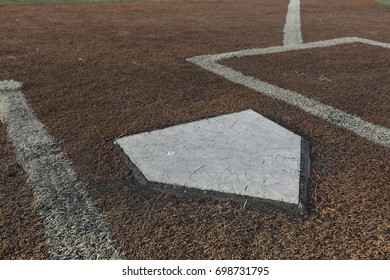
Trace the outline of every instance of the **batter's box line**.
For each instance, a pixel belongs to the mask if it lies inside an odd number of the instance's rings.
[[[234,58],[240,58],[248,56],[260,55],[316,48],[324,48],[344,44],[361,43],[390,49],[390,44],[362,38],[352,37],[347,37],[335,39],[292,45],[250,49],[211,55],[202,55],[189,58],[187,60],[211,72],[221,76],[232,82],[245,86],[267,96],[271,97],[297,107],[308,113],[325,120],[333,124],[346,129],[364,138],[386,147],[390,147],[390,129],[365,121],[360,118],[305,96],[299,93],[281,88],[274,85],[243,74],[226,66],[219,64],[218,61]]]

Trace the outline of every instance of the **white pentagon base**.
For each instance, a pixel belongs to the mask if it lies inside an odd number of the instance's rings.
[[[301,158],[301,137],[291,132],[251,110],[230,114],[179,125],[160,130],[123,137],[115,141],[131,161],[149,181],[178,186],[182,186],[195,189],[215,191],[223,193],[241,195],[293,204],[298,206],[299,202]]]

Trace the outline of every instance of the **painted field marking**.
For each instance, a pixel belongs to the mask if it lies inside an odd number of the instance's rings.
[[[34,205],[44,221],[49,248],[50,258],[55,259],[117,259],[124,258],[117,243],[114,239],[105,220],[104,216],[96,206],[86,190],[86,186],[78,179],[71,162],[67,159],[58,146],[47,133],[43,125],[36,117],[34,113],[27,103],[21,90],[22,83],[12,81],[0,81],[0,121],[6,125],[8,136],[14,146],[18,160],[28,176],[28,183],[31,187],[35,198]]]
[[[342,44],[361,43],[390,49],[390,44],[371,40],[353,37],[349,37],[323,41],[265,48],[260,48],[210,55],[204,55],[188,58],[187,60],[211,72],[221,76],[235,83],[243,85],[260,93],[285,102],[301,109],[308,113],[321,118],[333,124],[353,132],[358,135],[383,146],[390,147],[390,129],[365,121],[358,117],[332,107],[293,91],[287,90],[246,75],[218,63],[218,61],[231,58],[237,58],[255,55],[260,55],[316,48],[323,48]]]
[[[288,10],[286,18],[286,23],[284,29],[284,45],[293,45],[302,44],[303,42],[301,31],[300,12],[300,0],[291,0],[288,7]]]

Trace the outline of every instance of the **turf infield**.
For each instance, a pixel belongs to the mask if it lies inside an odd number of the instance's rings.
[[[264,81],[277,85],[282,88],[289,89],[302,93],[311,98],[341,109],[345,112],[358,116],[367,121],[386,127],[390,127],[390,113],[388,109],[390,102],[390,97],[387,93],[390,86],[390,80],[386,70],[390,68],[389,49],[357,43],[323,48],[288,52],[232,59],[222,63],[247,75],[259,78]],[[370,102],[365,99],[369,96]],[[352,67],[350,61],[354,61]]]
[[[389,150],[304,113],[293,107],[234,84],[185,61],[195,55],[281,45],[288,1],[256,1],[246,0],[215,3],[155,4],[130,4],[62,5],[28,6],[3,6],[4,16],[0,32],[4,40],[0,48],[0,79],[17,79],[24,83],[24,93],[37,116],[71,160],[89,192],[106,215],[111,228],[127,258],[156,259],[218,258],[223,259],[268,258],[278,259],[293,258],[309,259],[324,258],[386,258],[389,254]],[[113,150],[111,142],[118,137],[250,108],[259,112],[310,140],[313,163],[312,169],[311,215],[289,216],[282,212],[268,213],[229,203],[220,203],[210,200],[197,200],[155,192],[140,186]],[[43,227],[37,217],[33,229],[26,230],[24,224],[37,215],[31,207],[32,201],[25,175],[16,164],[15,155],[1,124],[1,141],[6,150],[1,179],[2,202],[1,206],[2,226],[1,258],[48,258]],[[352,2],[304,0],[302,4],[302,27],[304,41],[354,36],[390,42],[388,11],[374,1],[362,0]],[[27,192],[22,201],[12,190],[19,187]],[[13,216],[7,209],[11,207],[24,213]],[[270,62],[278,73],[278,58]],[[9,244],[20,244],[14,252]],[[22,221],[15,224],[15,216]]]

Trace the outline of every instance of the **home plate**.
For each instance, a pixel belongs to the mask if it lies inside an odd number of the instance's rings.
[[[299,136],[251,110],[220,116],[149,132],[119,138],[115,142],[131,166],[136,167],[149,182],[157,183],[165,187],[169,186],[182,192],[195,193],[201,193],[216,198],[244,201],[253,200],[301,209],[306,197],[306,185],[309,169],[309,151],[307,143]]]

